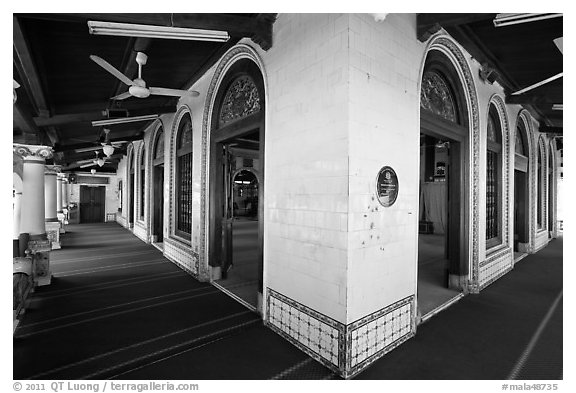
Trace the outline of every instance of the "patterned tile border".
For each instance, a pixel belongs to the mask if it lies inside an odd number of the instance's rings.
[[[173,262],[187,272],[196,278],[198,278],[198,267],[199,255],[193,251],[190,247],[170,238],[164,238],[164,248],[163,252],[164,256]]]
[[[504,247],[504,248],[490,255],[490,257],[481,262],[479,269],[479,289],[482,290],[512,269],[514,265],[513,250],[509,247]]]
[[[332,370],[346,378],[350,378],[359,373],[379,358],[413,336],[415,332],[415,319],[414,296],[410,296],[347,325],[337,321],[267,287],[266,294],[266,313],[265,322],[270,328],[306,353]]]

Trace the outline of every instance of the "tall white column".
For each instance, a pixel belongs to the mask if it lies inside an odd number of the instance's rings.
[[[23,181],[21,205],[20,233],[28,233],[30,236],[27,247],[31,251],[33,260],[34,271],[33,273],[35,284],[39,286],[50,284],[51,279],[50,262],[49,264],[51,245],[46,236],[45,217],[45,199],[44,184],[45,160],[52,157],[52,148],[47,146],[42,146],[13,144],[13,152],[23,158]]]
[[[61,167],[53,165],[47,165],[45,168],[45,210],[46,232],[48,238],[51,242],[51,249],[60,249],[60,232],[61,224],[58,215],[63,213],[58,213],[59,208],[61,212],[61,198],[58,198],[61,191],[61,180],[57,177]]]
[[[21,232],[20,230],[21,214],[21,205],[22,191],[15,191],[13,201],[13,240],[14,256],[18,255],[19,248],[18,243],[19,236]]]
[[[62,186],[63,180],[61,177],[57,177],[56,182],[56,210],[58,214],[62,213],[63,207],[63,203]]]
[[[61,187],[62,203],[62,209],[67,208],[69,202],[68,193],[68,186],[67,179],[63,178],[62,179]]]
[[[51,166],[45,166],[44,183],[45,197],[44,201],[45,211],[45,222],[51,222],[58,221],[57,215],[58,205],[58,191],[59,185],[57,179],[57,173],[55,169]]]

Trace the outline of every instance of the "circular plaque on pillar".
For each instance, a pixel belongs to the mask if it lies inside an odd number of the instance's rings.
[[[395,172],[392,168],[388,166],[384,166],[379,172],[377,177],[376,188],[376,192],[379,203],[384,207],[388,207],[393,205],[397,199],[399,186],[397,176]]]

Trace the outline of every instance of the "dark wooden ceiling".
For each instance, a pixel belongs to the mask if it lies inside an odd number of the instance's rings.
[[[563,121],[563,111],[552,110],[552,104],[563,104],[563,77],[520,95],[512,95],[512,93],[520,90],[563,72],[563,56],[552,40],[563,36],[563,18],[559,17],[500,27],[494,25],[495,12],[484,14],[418,14],[418,38],[424,40],[442,27],[460,43],[476,60],[496,70],[499,76],[497,80],[505,89],[507,103],[524,105],[540,123],[541,131],[548,132],[562,133]]]
[[[72,170],[77,170],[77,162],[95,157],[94,151],[77,152],[85,147],[98,147],[103,139],[103,127],[93,127],[91,121],[107,119],[106,109],[124,109],[132,116],[175,112],[177,98],[157,96],[141,99],[132,97],[122,101],[109,100],[113,96],[127,91],[127,86],[92,61],[88,56],[97,54],[133,80],[137,75],[138,67],[135,61],[136,51],[142,51],[149,56],[141,74],[148,86],[187,89],[219,59],[224,52],[244,37],[249,37],[267,50],[272,46],[272,28],[276,14],[14,14],[13,59],[13,78],[22,86],[17,91],[18,99],[14,107],[14,142],[47,144],[53,146],[55,151],[54,162]],[[87,20],[107,21],[228,31],[231,38],[227,43],[215,42],[104,36],[88,34]],[[111,140],[136,140],[142,137],[142,132],[150,122],[138,122],[128,124],[108,126]],[[97,170],[115,172],[117,161]],[[114,153],[125,153],[125,146]]]

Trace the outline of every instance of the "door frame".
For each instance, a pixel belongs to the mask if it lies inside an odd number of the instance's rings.
[[[79,202],[78,206],[79,210],[79,220],[80,224],[85,223],[83,219],[82,197],[83,190],[87,190],[96,189],[102,194],[102,213],[100,217],[101,221],[91,221],[87,223],[104,223],[106,220],[106,186],[102,185],[81,184],[79,192]]]
[[[448,167],[448,182],[453,184],[448,184],[448,221],[447,248],[449,264],[449,287],[463,291],[467,290],[469,274],[468,247],[468,233],[466,225],[469,211],[468,200],[468,192],[460,192],[468,189],[462,186],[468,184],[468,171],[464,170],[468,167],[469,160],[467,152],[468,132],[467,128],[421,110],[420,119],[420,133],[426,135],[449,141],[451,143]],[[456,211],[459,213],[450,215],[450,211]],[[452,241],[453,237],[457,237],[456,242]]]

